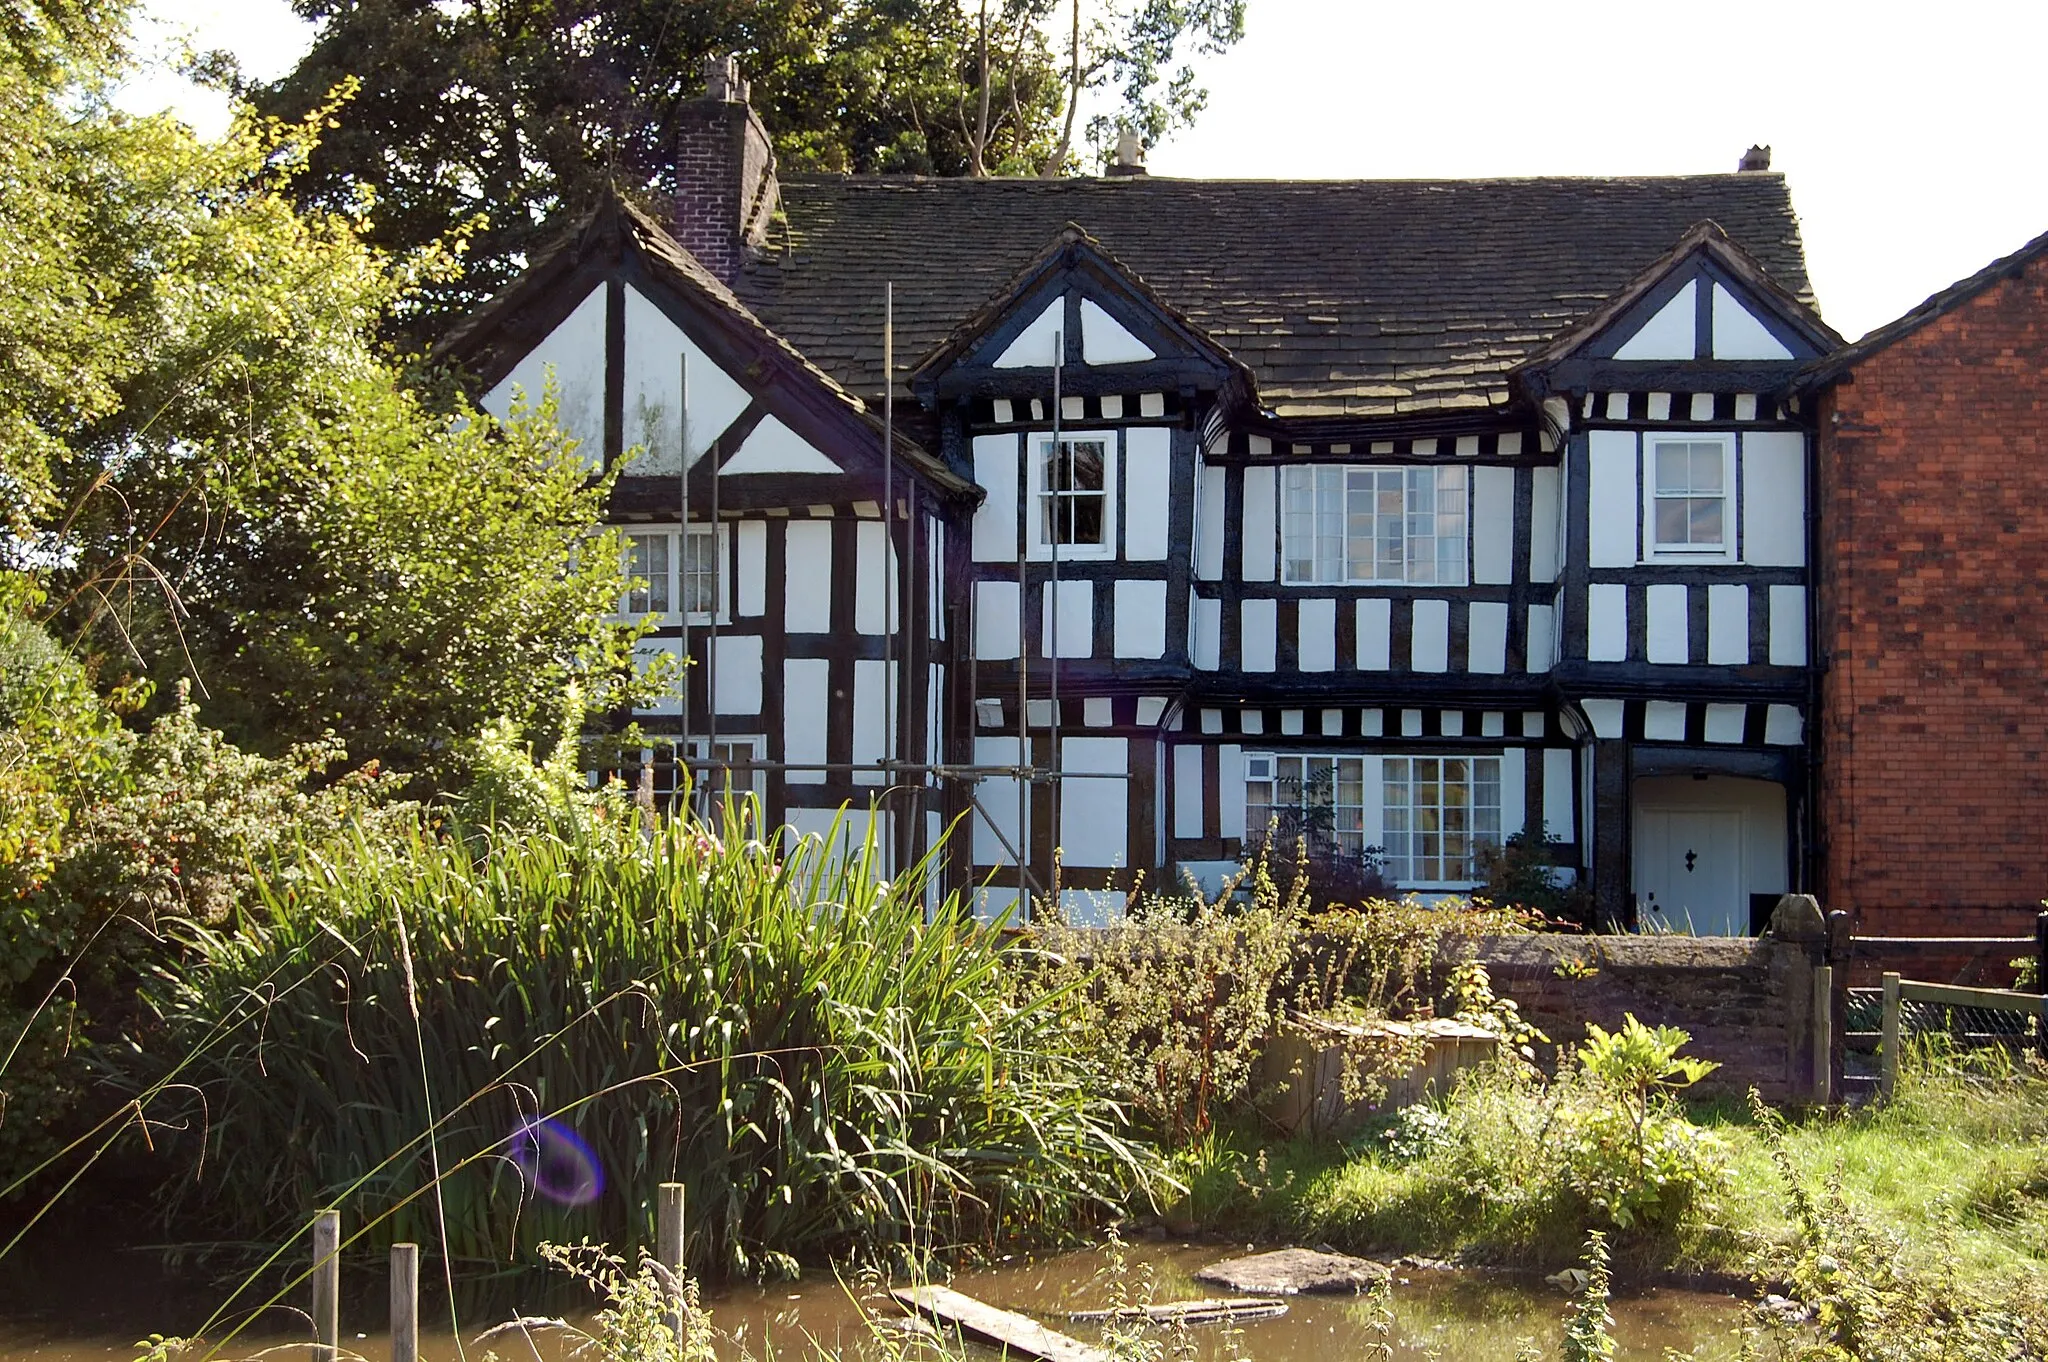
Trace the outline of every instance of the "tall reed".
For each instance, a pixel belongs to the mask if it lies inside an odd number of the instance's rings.
[[[822,1256],[1057,1228],[1117,1202],[1158,1172],[1153,1155],[1128,1141],[1093,1056],[1078,1051],[1061,1019],[1061,998],[1036,987],[1002,938],[945,905],[926,923],[926,865],[885,881],[874,849],[836,857],[821,839],[758,838],[748,812],[731,817],[726,836],[677,820],[650,836],[587,827],[414,841],[395,854],[372,846],[264,886],[257,909],[236,929],[193,929],[183,962],[158,974],[149,997],[162,1026],[146,1053],[171,1056],[241,1010],[229,1033],[188,1062],[182,1128],[167,1144],[184,1169],[173,1208],[225,1235],[274,1242],[316,1205],[344,1203],[374,1243],[409,1237],[435,1243],[437,1190],[451,1259],[472,1266],[531,1260],[539,1243],[593,1237],[623,1250],[649,1239],[653,1187],[670,1178],[688,1184],[691,1266],[717,1274],[762,1274]],[[525,1122],[552,1114],[575,1130],[603,1171],[605,1190],[580,1206],[541,1197],[510,1157],[509,1139]],[[137,1047],[126,1080],[144,1088],[153,1065]],[[442,1177],[430,1190],[429,1126]],[[153,1115],[178,1124],[160,1096]]]

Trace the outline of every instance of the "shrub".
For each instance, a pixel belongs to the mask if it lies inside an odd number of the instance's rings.
[[[1603,1232],[1630,1259],[1665,1265],[1707,1230],[1712,1202],[1725,1185],[1725,1161],[1720,1139],[1690,1122],[1672,1098],[1672,1084],[1694,1070],[1676,1053],[1684,1034],[1643,1028],[1632,1021],[1606,1044],[1590,1039],[1549,1081],[1512,1054],[1465,1076],[1444,1103],[1405,1110],[1381,1137],[1382,1150],[1317,1176],[1293,1192],[1292,1230],[1369,1249],[1392,1244],[1434,1252],[1471,1251],[1489,1257],[1552,1267],[1572,1262],[1590,1231]]]
[[[0,609],[0,937],[10,946],[0,980],[0,1185],[15,1184],[107,1106],[90,1087],[87,1054],[133,1020],[136,983],[161,951],[161,932],[175,919],[223,922],[253,883],[253,866],[273,860],[299,844],[330,838],[353,819],[383,828],[412,821],[411,809],[388,805],[375,772],[358,772],[314,793],[307,782],[343,758],[335,743],[307,746],[276,760],[244,754],[203,724],[182,686],[175,706],[139,735],[121,723],[137,695],[98,696],[86,671],[26,617]]]
[[[1298,1013],[1352,1021],[1433,1013],[1444,956],[1476,936],[1521,929],[1512,915],[1456,901],[1438,905],[1380,899],[1316,912],[1311,850],[1303,839],[1291,867],[1280,867],[1260,851],[1211,899],[1193,890],[1184,896],[1138,893],[1123,924],[1107,929],[1073,928],[1042,919],[1033,931],[1051,963],[1052,981],[1068,1000],[1069,1023],[1104,1060],[1117,1091],[1155,1137],[1174,1148],[1205,1136],[1230,1109],[1252,1098],[1266,1035]],[[1348,1098],[1370,1097],[1389,1074],[1406,1070],[1418,1056],[1420,1042],[1371,1042],[1347,1055],[1343,1078]]]
[[[587,819],[542,833],[509,829],[310,863],[311,874],[263,883],[263,908],[239,931],[190,930],[190,966],[165,971],[151,995],[187,1083],[205,1102],[171,1149],[189,1172],[172,1204],[227,1233],[272,1242],[312,1206],[343,1203],[376,1241],[438,1237],[427,1210],[445,1206],[449,1255],[472,1265],[516,1259],[542,1241],[592,1237],[624,1250],[646,1240],[653,1185],[673,1177],[688,1184],[692,1262],[722,1273],[758,1274],[792,1267],[792,1259],[1061,1227],[1121,1200],[1158,1171],[1152,1158],[1120,1136],[1124,1120],[1091,1058],[1061,1026],[1052,998],[1017,978],[1026,951],[945,908],[926,925],[923,866],[885,882],[869,852],[839,860],[826,852],[833,839],[764,844],[752,816],[731,819],[723,836],[679,818],[643,839],[630,815],[624,827]],[[544,1116],[573,1131],[605,1182],[550,1203],[512,1163],[514,1136]],[[138,1052],[128,1083],[144,1090],[164,1069]]]

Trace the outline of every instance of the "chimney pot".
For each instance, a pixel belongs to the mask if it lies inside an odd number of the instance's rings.
[[[1743,172],[1766,171],[1770,169],[1772,150],[1769,145],[1752,145],[1742,156],[1738,165],[1738,170]]]
[[[1143,176],[1147,173],[1144,163],[1145,144],[1136,131],[1124,125],[1119,131],[1113,163],[1107,172],[1113,177]]]
[[[718,102],[748,103],[750,92],[748,83],[741,79],[736,56],[729,54],[708,54],[702,59],[707,97]]]

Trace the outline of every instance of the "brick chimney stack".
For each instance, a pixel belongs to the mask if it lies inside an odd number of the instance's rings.
[[[748,104],[749,87],[732,56],[708,56],[704,63],[706,93],[679,107],[674,155],[674,232],[677,240],[716,276],[729,282],[764,239],[779,198],[773,149],[764,125]]]

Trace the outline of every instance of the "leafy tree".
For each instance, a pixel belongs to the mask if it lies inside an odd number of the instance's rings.
[[[543,406],[502,425],[423,383],[375,338],[379,321],[423,283],[451,272],[447,254],[428,248],[398,266],[363,238],[365,199],[334,209],[300,210],[290,195],[331,106],[294,125],[245,118],[220,142],[201,141],[172,119],[122,117],[98,100],[99,81],[119,70],[111,49],[82,41],[84,56],[51,40],[36,59],[0,52],[0,152],[10,168],[0,189],[0,244],[32,282],[0,293],[0,493],[9,510],[0,566],[35,575],[47,590],[46,616],[107,684],[147,677],[166,698],[187,675],[210,716],[239,744],[274,755],[332,732],[351,752],[446,787],[484,726],[504,718],[530,739],[551,744],[561,731],[560,693],[575,678],[595,708],[616,703],[634,631],[606,622],[621,587],[617,546],[599,532],[608,484],[592,479]]]
[[[346,80],[363,84],[316,151],[297,189],[304,203],[339,212],[369,185],[381,199],[368,230],[379,247],[404,255],[470,226],[468,272],[435,283],[404,323],[418,336],[494,292],[517,271],[556,213],[583,209],[608,182],[646,191],[664,186],[679,106],[701,93],[704,58],[736,54],[784,169],[953,175],[1062,173],[1076,167],[1077,111],[1091,94],[1114,100],[1122,111],[1085,129],[1100,144],[1120,118],[1154,140],[1198,115],[1205,97],[1185,59],[1191,51],[1219,52],[1243,36],[1244,0],[962,0],[568,0],[295,0],[299,13],[324,25],[308,57],[280,81],[247,90],[258,109],[290,121],[305,117]]]

